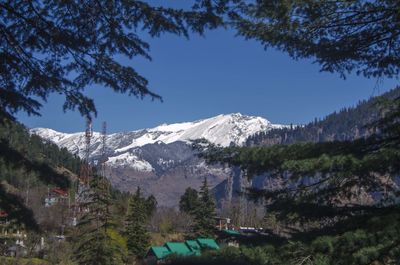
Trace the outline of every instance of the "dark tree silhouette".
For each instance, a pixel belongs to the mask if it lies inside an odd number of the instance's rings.
[[[304,58],[311,58],[321,65],[321,71],[338,72],[344,77],[348,73],[353,71],[367,77],[397,77],[400,72],[400,31],[399,2],[395,0],[353,1],[290,1],[258,0],[250,4],[245,1],[241,2],[241,15],[233,21],[238,30],[239,34],[249,39],[254,39],[260,42],[266,47],[274,47],[286,52],[295,59]]]
[[[52,92],[65,96],[64,110],[76,109],[83,115],[89,117],[96,113],[95,103],[84,94],[85,89],[96,84],[109,88],[118,93],[122,93],[141,98],[149,95],[153,100],[162,98],[149,90],[148,81],[133,68],[119,63],[116,59],[117,56],[133,57],[140,56],[150,59],[149,44],[144,41],[144,36],[159,37],[163,32],[188,37],[191,32],[202,34],[205,29],[219,27],[223,22],[218,15],[219,11],[208,1],[196,1],[196,9],[186,10],[152,5],[147,1],[109,1],[103,0],[83,1],[43,1],[39,0],[29,1],[19,0],[15,1],[1,1],[0,6],[0,114],[11,117],[18,111],[23,111],[29,114],[38,115],[42,104]]]

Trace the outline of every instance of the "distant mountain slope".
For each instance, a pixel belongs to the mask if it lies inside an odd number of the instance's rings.
[[[81,162],[79,158],[73,155],[65,148],[61,148],[49,141],[43,139],[35,135],[30,135],[28,131],[23,125],[16,122],[0,118],[0,210],[8,215],[8,219],[12,222],[16,221],[23,224],[29,228],[43,228],[47,231],[52,231],[69,221],[66,217],[62,220],[58,219],[59,215],[54,209],[45,208],[44,204],[45,198],[50,190],[57,188],[62,189],[66,191],[70,189],[80,167]]]
[[[243,145],[248,137],[258,132],[285,127],[284,125],[276,125],[261,117],[248,116],[237,113],[236,114],[220,115],[211,118],[190,122],[172,124],[168,125],[164,124],[153,128],[113,134],[108,135],[106,140],[108,161],[106,162],[110,170],[109,175],[115,187],[125,191],[133,191],[140,185],[146,193],[155,195],[160,205],[169,206],[176,206],[180,196],[188,186],[199,188],[204,177],[207,177],[211,186],[215,186],[230,175],[230,169],[225,170],[220,167],[206,165],[204,161],[196,156],[195,152],[191,147],[191,140],[205,139],[214,144],[225,147],[233,145]],[[84,133],[67,134],[44,128],[36,128],[29,131],[62,147],[66,148],[72,153],[83,157],[85,144]],[[96,161],[100,157],[101,143],[101,133],[94,133],[90,151],[92,160]]]
[[[296,142],[320,142],[337,140],[341,141],[346,140],[351,140],[370,135],[374,131],[366,126],[378,118],[379,112],[378,108],[376,104],[377,98],[375,97],[368,100],[359,102],[356,107],[345,108],[337,112],[332,113],[321,120],[316,120],[304,126],[295,126],[279,129],[273,129],[269,131],[263,132],[250,136],[246,141],[246,145],[250,146],[255,145],[260,145],[289,144]],[[383,96],[389,98],[394,98],[400,96],[400,87],[398,87],[382,95]]]
[[[236,114],[220,115],[211,118],[190,122],[178,123],[169,125],[165,124],[153,128],[134,131],[111,134],[107,136],[107,144],[110,166],[129,165],[135,168],[135,163],[139,169],[143,168],[150,171],[150,167],[143,161],[139,161],[137,154],[132,154],[131,150],[138,150],[134,148],[145,146],[149,144],[163,143],[168,144],[180,141],[188,143],[191,140],[195,140],[203,138],[214,144],[220,145],[224,147],[232,145],[243,145],[248,137],[262,131],[267,131],[273,129],[284,128],[284,125],[271,124],[268,120],[260,117],[248,116],[237,113]],[[51,141],[61,147],[67,148],[70,152],[83,158],[85,143],[83,132],[70,134],[55,131],[51,129],[43,128],[33,128],[30,132]],[[91,156],[94,160],[100,155],[101,147],[101,134],[96,132],[93,135],[91,147]]]

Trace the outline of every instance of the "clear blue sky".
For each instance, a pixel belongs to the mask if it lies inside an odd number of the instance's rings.
[[[190,40],[170,35],[165,35],[157,39],[150,39],[152,62],[141,58],[135,58],[130,61],[121,57],[122,64],[131,65],[148,79],[152,90],[163,97],[164,102],[152,101],[148,98],[142,100],[115,93],[103,87],[94,87],[86,92],[94,98],[99,114],[94,121],[94,129],[98,131],[103,120],[107,121],[109,132],[129,131],[137,129],[153,127],[162,123],[171,123],[196,120],[222,114],[239,112],[243,114],[261,116],[274,123],[291,124],[304,124],[318,117],[322,117],[336,110],[356,104],[358,100],[368,98],[373,95],[378,95],[396,86],[399,80],[384,80],[378,83],[376,79],[368,79],[351,75],[345,80],[341,79],[338,74],[320,73],[318,65],[314,65],[310,60],[293,61],[287,54],[273,50],[265,51],[259,43],[234,36],[232,31],[217,30],[209,32],[204,37],[192,36]],[[29,127],[46,127],[65,132],[84,131],[84,119],[74,112],[63,113],[62,106],[63,99],[57,96],[51,96],[41,111],[42,117],[28,117],[22,113],[18,115],[19,120]]]

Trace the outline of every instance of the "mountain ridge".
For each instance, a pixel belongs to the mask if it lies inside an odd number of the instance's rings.
[[[153,128],[148,128],[125,132],[120,132],[107,135],[107,147],[117,155],[121,155],[122,153],[147,144],[155,144],[159,141],[167,144],[179,141],[188,143],[192,140],[205,139],[214,144],[226,147],[232,145],[243,145],[249,136],[253,135],[260,132],[287,127],[286,125],[274,124],[262,117],[243,115],[239,113],[233,113],[231,114],[221,114],[210,118],[202,119],[191,122],[187,122],[167,124],[162,124]],[[59,132],[48,128],[32,128],[30,132],[66,148],[71,152],[81,157],[84,155],[84,132],[68,133]],[[91,157],[97,157],[100,153],[101,134],[98,132],[93,132],[91,151]]]
[[[176,206],[180,197],[187,187],[199,188],[205,176],[212,188],[232,175],[231,169],[225,169],[220,166],[212,165],[206,165],[204,160],[196,155],[197,151],[192,148],[191,140],[205,139],[214,144],[225,147],[233,145],[243,146],[250,135],[263,131],[286,127],[286,125],[273,124],[266,119],[261,117],[243,115],[239,113],[224,114],[191,122],[164,124],[151,128],[144,129],[107,135],[106,142],[106,149],[108,176],[115,187],[123,191],[133,192],[139,185],[146,194],[155,194],[160,206]],[[30,130],[30,132],[69,150],[71,153],[84,157],[85,139],[83,132],[73,133],[63,133],[50,129],[36,128]],[[91,142],[90,151],[90,159],[95,163],[100,159],[102,147],[102,135],[98,132],[94,132]]]

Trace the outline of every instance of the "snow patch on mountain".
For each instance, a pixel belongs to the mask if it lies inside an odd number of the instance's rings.
[[[135,155],[128,152],[116,156],[110,157],[109,157],[107,162],[105,163],[108,165],[112,167],[120,167],[120,166],[124,167],[129,167],[137,170],[138,171],[146,172],[150,172],[154,170],[154,169],[150,163],[146,161],[140,159]]]
[[[148,162],[138,158],[138,152],[144,146],[150,144],[170,144],[178,141],[187,142],[203,138],[214,144],[226,147],[233,145],[238,146],[243,145],[248,137],[262,131],[267,131],[272,129],[286,127],[282,125],[273,124],[262,117],[248,116],[237,113],[233,114],[219,115],[211,118],[188,122],[169,124],[163,124],[154,128],[140,130],[128,132],[109,134],[106,141],[110,165],[130,166],[136,169],[143,169],[144,171],[153,170],[152,165]],[[85,139],[83,132],[75,133],[62,133],[51,129],[43,128],[34,128],[29,131],[55,143],[61,147],[67,148],[70,152],[84,157]],[[101,134],[95,131],[91,140],[90,152],[92,159],[100,155],[101,149]],[[172,165],[173,161],[168,161],[168,164]]]

